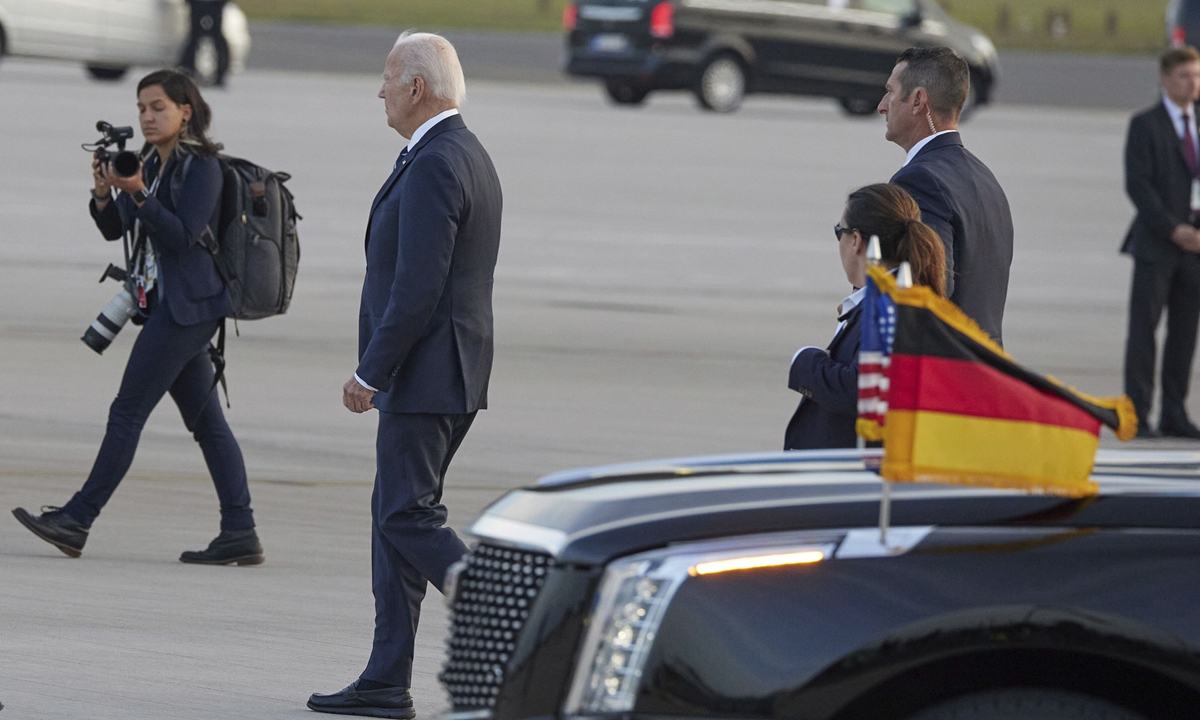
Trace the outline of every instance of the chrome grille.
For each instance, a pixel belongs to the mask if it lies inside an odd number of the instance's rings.
[[[517,639],[528,618],[529,610],[541,588],[552,562],[550,555],[499,547],[481,543],[465,559],[466,565],[458,578],[451,611],[450,633],[447,645],[447,658],[439,678],[447,690],[456,711],[489,708],[495,704],[508,662],[515,648]]]

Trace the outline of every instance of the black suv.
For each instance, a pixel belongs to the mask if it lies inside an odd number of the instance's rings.
[[[448,720],[1191,720],[1200,712],[1200,452],[1099,451],[1093,473],[1100,495],[1076,500],[1004,490],[899,483],[891,488],[891,526],[879,528],[882,483],[876,473],[881,451],[867,449],[792,452],[660,461],[560,473],[498,499],[471,527],[474,549],[446,575],[452,619],[442,680],[454,707]]]
[[[567,36],[567,74],[602,78],[609,97],[618,104],[635,105],[643,102],[652,89],[691,89],[705,110],[734,111],[748,92],[784,93],[838,98],[846,111],[859,116],[874,113],[896,58],[906,48],[916,46],[948,46],[959,52],[971,66],[972,81],[968,107],[990,100],[999,70],[995,46],[981,32],[952,20],[934,0],[576,0],[565,7],[563,21]]]

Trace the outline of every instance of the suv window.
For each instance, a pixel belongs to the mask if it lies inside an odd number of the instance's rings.
[[[868,11],[880,12],[903,17],[911,16],[917,12],[916,0],[850,0],[849,7]]]

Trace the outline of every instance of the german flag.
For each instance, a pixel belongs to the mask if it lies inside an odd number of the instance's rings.
[[[878,377],[864,381],[860,370],[860,407],[859,434],[870,440],[884,440],[884,457],[880,472],[886,480],[1013,488],[1066,496],[1082,496],[1098,492],[1090,478],[1101,424],[1111,427],[1120,439],[1129,440],[1136,432],[1136,416],[1129,398],[1097,398],[1084,395],[1048,376],[1039,375],[1019,365],[954,304],[925,287],[899,288],[885,267],[869,268],[867,305],[864,309],[863,349]]]

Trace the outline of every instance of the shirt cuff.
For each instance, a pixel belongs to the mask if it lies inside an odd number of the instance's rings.
[[[354,378],[361,386],[373,392],[378,392],[378,390],[365,382],[355,373]]]
[[[793,364],[799,356],[806,350],[812,349],[824,352],[821,348],[814,346],[805,346],[796,351],[792,359]]]

